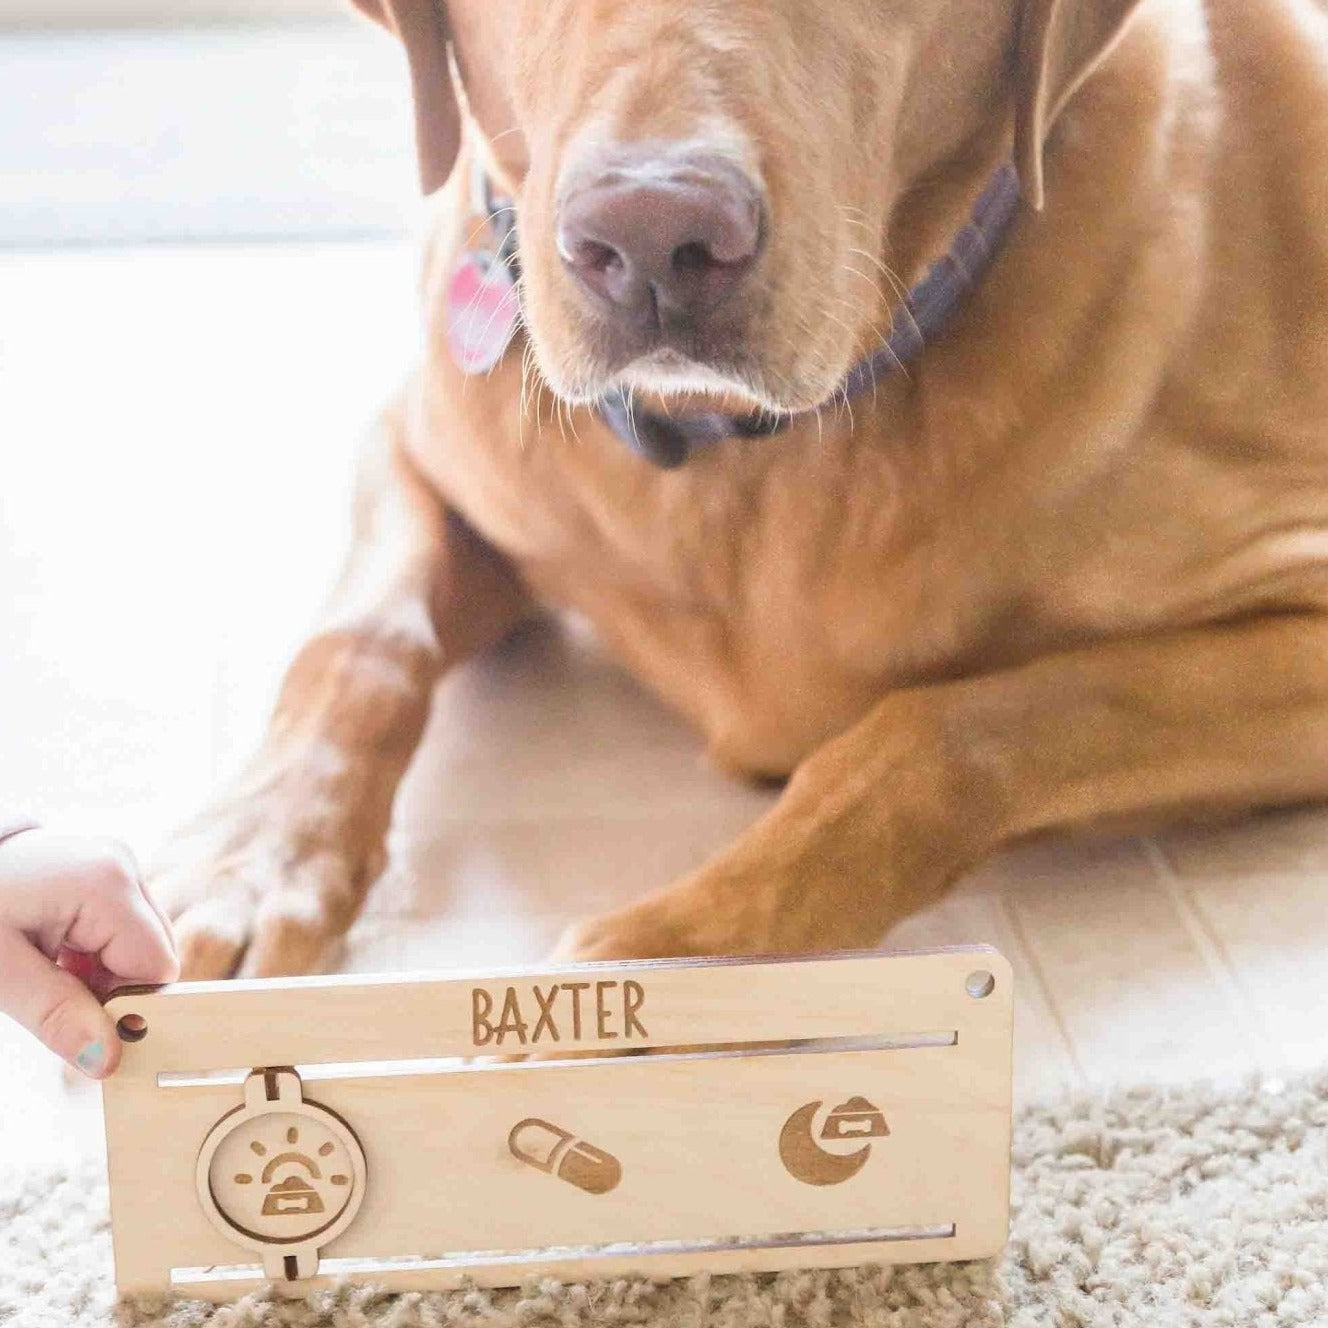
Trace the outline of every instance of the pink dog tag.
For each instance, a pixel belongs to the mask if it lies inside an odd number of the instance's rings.
[[[483,373],[492,368],[503,355],[517,328],[520,312],[516,289],[509,270],[490,253],[482,251],[466,251],[460,257],[449,284],[447,319],[447,331],[452,353],[459,367],[467,374]]]

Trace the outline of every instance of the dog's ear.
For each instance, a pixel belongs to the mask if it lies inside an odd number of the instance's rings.
[[[1142,0],[1024,0],[1021,6],[1017,79],[1016,160],[1026,201],[1040,211],[1044,204],[1044,148],[1048,135],[1067,103],[1113,49]]]
[[[455,162],[460,145],[460,113],[449,61],[449,30],[443,0],[352,0],[356,7],[397,35],[406,49],[415,109],[416,141],[422,190],[428,194],[445,183]]]

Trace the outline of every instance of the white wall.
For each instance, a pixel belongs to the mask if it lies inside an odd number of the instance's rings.
[[[170,25],[238,20],[274,20],[326,17],[344,14],[349,8],[349,0],[0,0],[0,29],[79,26]]]

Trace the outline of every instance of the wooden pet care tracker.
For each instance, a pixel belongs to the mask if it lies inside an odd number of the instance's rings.
[[[119,1290],[229,1300],[273,1280],[292,1293],[346,1278],[400,1290],[519,1283],[536,1274],[572,1279],[971,1259],[998,1253],[1007,1235],[1011,1112],[1012,1018],[1011,968],[995,950],[976,948],[917,954],[860,953],[798,960],[633,962],[500,974],[201,983],[117,993],[107,1005],[126,1042],[121,1068],[104,1086],[114,1252]]]

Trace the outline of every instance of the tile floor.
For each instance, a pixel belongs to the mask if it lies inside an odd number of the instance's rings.
[[[352,441],[412,352],[413,257],[406,245],[378,243],[9,253],[0,256],[0,802],[24,803],[69,826],[120,833],[146,856],[159,833],[196,802],[257,733],[281,664],[311,616],[340,546]],[[1001,946],[1018,970],[1017,1077],[1021,1096],[1128,1079],[1281,1074],[1328,1061],[1328,811],[1268,815],[1228,828],[1086,843],[1046,842],[1001,855],[892,937],[901,947],[984,940]],[[401,799],[393,866],[349,939],[345,968],[360,971],[538,961],[566,920],[661,884],[698,861],[757,814],[769,799],[708,769],[693,736],[575,634],[540,629],[456,675],[442,686],[430,732]],[[12,1028],[0,1026],[0,1155],[22,1119],[25,1157],[98,1148],[96,1092],[66,1087],[58,1068]]]

